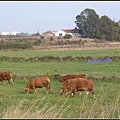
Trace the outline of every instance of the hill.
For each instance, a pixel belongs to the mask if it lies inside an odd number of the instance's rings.
[[[111,49],[120,48],[120,42],[115,42],[117,41],[112,42],[107,40],[97,39],[85,38],[73,37],[69,39],[65,39],[62,37],[42,36],[29,36],[19,37],[11,36],[13,37],[8,37],[0,38],[0,49],[13,50],[27,49],[36,50],[81,50],[98,49]]]

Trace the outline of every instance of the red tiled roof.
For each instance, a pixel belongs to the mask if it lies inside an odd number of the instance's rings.
[[[61,29],[67,33],[78,33],[78,31],[73,29]]]

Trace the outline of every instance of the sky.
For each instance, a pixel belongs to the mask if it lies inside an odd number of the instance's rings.
[[[0,32],[3,32],[8,31],[6,32],[16,31],[30,34],[34,34],[38,32],[41,34],[44,32],[51,30],[52,31],[57,31],[63,29],[72,29],[76,27],[76,24],[73,22],[76,20],[76,16],[79,15],[80,15],[81,12],[88,8],[91,9],[93,9],[96,13],[100,17],[104,15],[108,16],[110,19],[116,21],[114,22],[118,22],[120,19],[120,1],[0,1]]]

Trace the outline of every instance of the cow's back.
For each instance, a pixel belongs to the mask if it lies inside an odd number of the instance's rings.
[[[38,77],[33,79],[33,83],[34,81],[36,85],[43,84],[45,85],[46,84],[50,82],[50,80],[47,76],[43,77],[45,76],[41,77]]]
[[[59,82],[63,82],[69,79],[78,78],[83,78],[87,79],[87,75],[85,74],[68,74],[70,75],[60,76],[59,81]]]
[[[3,72],[2,75],[3,78],[6,78],[11,79],[12,75],[12,72]]]
[[[84,78],[71,78],[73,79],[69,79],[64,82],[65,86],[67,86],[71,85],[71,84],[76,86],[77,87],[87,86],[88,83],[86,79]]]
[[[38,77],[30,79],[26,87],[28,86],[32,86],[30,87],[35,86],[42,86],[48,83],[50,83],[50,79],[46,76],[42,76],[44,77]]]

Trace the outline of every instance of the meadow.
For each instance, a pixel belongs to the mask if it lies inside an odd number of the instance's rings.
[[[27,83],[30,78],[26,77],[21,78],[15,77],[15,85],[10,84],[9,86],[7,81],[4,82],[7,84],[3,85],[0,81],[0,118],[120,118],[120,99],[119,101],[120,95],[120,80],[116,78],[120,72],[119,61],[105,62],[94,63],[90,63],[86,60],[82,61],[52,61],[24,61],[1,61],[0,67],[0,71],[12,71],[15,75],[19,74],[24,75],[48,75],[51,80],[51,85],[52,91],[47,94],[45,88],[37,88],[37,94],[34,94],[32,89],[29,94],[25,94],[24,88],[26,87]],[[96,100],[91,93],[88,98],[84,99],[85,92],[80,96],[78,91],[77,93],[77,97],[75,98],[70,94],[66,96],[62,96],[59,94],[59,90],[63,84],[58,82],[58,78],[53,77],[54,74],[64,75],[69,74],[79,74],[81,73],[86,73],[90,79],[94,76],[102,76],[104,79],[93,79],[94,83],[94,88],[96,96]],[[74,57],[79,56],[90,56],[94,58],[102,57],[107,56],[111,57],[112,56],[119,56],[120,49],[107,50],[85,50],[57,51],[17,51],[13,52],[9,51],[0,51],[0,57],[4,56],[11,57],[23,57],[27,58],[39,56],[54,56],[61,57],[70,56]],[[107,79],[106,76],[110,76],[110,79]]]

